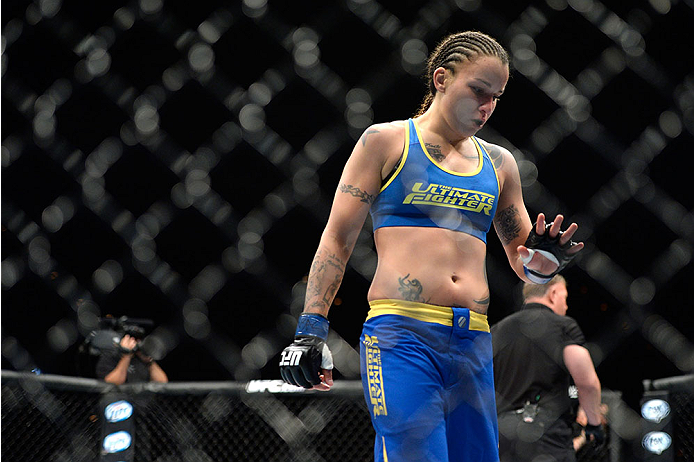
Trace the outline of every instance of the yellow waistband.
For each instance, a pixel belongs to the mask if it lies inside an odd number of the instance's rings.
[[[366,320],[370,319],[374,317],[387,314],[404,316],[426,322],[436,323],[447,326],[453,326],[453,308],[423,303],[392,299],[381,299],[369,301],[370,308]],[[469,310],[470,319],[469,330],[490,332],[490,330],[486,315]]]

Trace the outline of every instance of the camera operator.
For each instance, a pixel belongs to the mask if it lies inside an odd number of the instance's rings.
[[[168,377],[161,367],[149,356],[144,353],[141,348],[142,341],[136,337],[126,334],[121,339],[117,349],[105,351],[101,354],[96,366],[96,376],[110,383],[118,385],[125,383],[150,382],[159,382],[164,383],[168,382]]]

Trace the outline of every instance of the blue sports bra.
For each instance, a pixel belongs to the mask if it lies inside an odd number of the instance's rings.
[[[490,228],[496,209],[499,192],[499,183],[495,168],[488,153],[475,137],[471,137],[479,154],[478,169],[470,173],[458,173],[443,168],[432,159],[426,149],[413,119],[409,119],[406,134],[406,146],[398,168],[393,175],[381,189],[370,210],[374,228],[401,226],[426,227],[438,227],[466,233],[476,237],[486,243],[486,235]]]

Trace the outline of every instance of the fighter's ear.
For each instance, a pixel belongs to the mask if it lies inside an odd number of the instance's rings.
[[[433,82],[437,92],[445,92],[446,79],[448,71],[444,67],[439,67],[434,71],[433,76]]]

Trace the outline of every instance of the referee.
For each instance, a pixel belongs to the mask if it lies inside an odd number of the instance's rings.
[[[601,423],[601,386],[588,350],[584,347],[585,339],[575,320],[566,316],[568,291],[565,279],[557,274],[546,284],[524,284],[523,293],[524,303],[521,310],[505,318],[491,328],[497,409],[499,426],[500,462],[518,462],[531,461],[542,454],[542,460],[561,462],[572,462],[576,460],[572,440],[572,427],[575,417],[569,390],[572,380],[578,389],[579,401],[587,416],[586,437],[598,443],[604,439]]]

